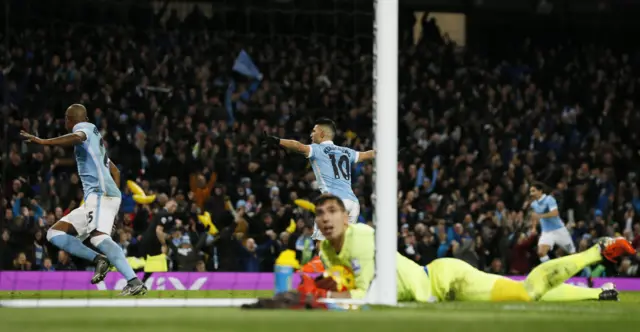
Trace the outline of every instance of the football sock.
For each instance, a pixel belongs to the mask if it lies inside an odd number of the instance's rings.
[[[111,238],[107,238],[102,241],[97,247],[102,252],[106,255],[108,259],[116,268],[126,279],[128,282],[132,279],[137,278],[133,270],[127,261],[123,251]]]
[[[77,238],[68,234],[64,233],[60,233],[50,238],[49,240],[52,244],[61,249],[77,257],[93,262],[98,254],[86,246]]]
[[[576,286],[568,284],[561,284],[556,287],[551,289],[541,296],[540,301],[547,302],[565,302],[569,301],[592,300],[598,300],[602,290],[598,288],[589,288]]]

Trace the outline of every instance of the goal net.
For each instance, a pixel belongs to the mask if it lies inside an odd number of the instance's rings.
[[[273,294],[276,283],[274,265],[281,252],[290,250],[308,273],[319,273],[313,242],[308,240],[314,216],[303,203],[318,196],[317,183],[306,158],[260,147],[259,138],[263,132],[308,143],[315,118],[326,117],[336,122],[338,132],[335,143],[359,150],[377,149],[376,165],[358,165],[351,171],[353,187],[362,207],[359,221],[378,226],[377,266],[394,266],[396,246],[397,81],[398,5],[395,0],[318,0],[104,1],[71,0],[49,1],[8,1],[2,10],[6,21],[3,33],[3,72],[13,88],[3,98],[10,111],[3,112],[5,164],[3,175],[6,214],[1,218],[0,306],[233,306]],[[83,197],[72,150],[40,148],[25,144],[10,134],[16,127],[47,138],[64,134],[64,112],[68,105],[79,102],[87,106],[90,119],[101,131],[111,159],[120,168],[124,198],[112,235],[150,291],[145,297],[132,299],[118,296],[127,281],[115,270],[103,282],[91,285],[93,264],[59,251],[46,240],[47,229],[61,217],[81,204]],[[374,303],[395,304],[395,271],[378,269]],[[169,224],[157,223],[166,200],[176,200],[177,210]],[[166,245],[158,245],[159,255],[150,256],[146,251],[160,231],[167,234]],[[135,182],[147,196],[134,198],[127,180]],[[381,8],[392,17],[377,16],[374,7]],[[300,281],[294,273],[292,286]]]

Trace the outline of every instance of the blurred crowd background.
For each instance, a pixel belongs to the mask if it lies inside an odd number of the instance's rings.
[[[40,147],[20,142],[20,129],[48,138],[64,134],[64,111],[70,103],[84,103],[107,143],[110,157],[120,168],[123,180],[136,180],[148,194],[159,195],[152,205],[137,205],[123,183],[123,202],[113,235],[130,257],[140,255],[140,242],[154,216],[169,199],[179,203],[167,253],[172,271],[273,271],[274,260],[285,249],[296,250],[303,263],[313,258],[312,215],[292,204],[295,198],[311,200],[318,195],[314,176],[304,157],[261,148],[258,136],[264,132],[308,143],[315,118],[332,117],[339,128],[336,143],[360,150],[371,149],[374,138],[372,128],[372,7],[368,1],[214,1],[204,4],[184,2],[74,1],[14,1],[0,48],[0,85],[2,89],[2,213],[0,221],[0,270],[85,270],[93,267],[54,248],[43,238],[48,227],[79,204],[83,196],[71,149]],[[423,265],[439,257],[456,257],[491,273],[524,275],[539,263],[535,248],[539,231],[531,228],[524,207],[531,181],[541,181],[559,202],[561,214],[580,252],[602,236],[623,236],[640,248],[640,145],[639,80],[640,58],[634,43],[625,43],[624,34],[598,26],[587,28],[533,15],[509,18],[522,24],[508,27],[491,22],[491,13],[469,22],[481,27],[467,34],[467,45],[458,45],[431,20],[403,7],[400,20],[399,129],[402,150],[398,163],[399,193],[399,252]],[[355,165],[352,185],[361,205],[360,222],[372,224],[372,164]],[[638,276],[638,259],[631,257],[614,267],[594,266],[584,274]],[[241,49],[249,54],[262,74],[258,83],[230,70]],[[219,232],[214,236],[196,217],[207,210]]]

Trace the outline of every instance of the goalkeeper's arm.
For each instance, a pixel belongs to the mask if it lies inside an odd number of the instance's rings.
[[[360,292],[356,289],[347,291],[337,291],[337,284],[331,276],[317,278],[315,281],[306,275],[302,275],[302,281],[297,291],[307,294],[313,294],[320,298],[335,298],[339,299],[360,298],[364,298],[364,296],[360,297],[358,296],[360,293],[365,294],[365,292]]]
[[[363,299],[366,297],[369,286],[372,278],[362,278],[356,277],[356,288],[346,291],[330,291],[332,290],[327,291],[326,298],[343,299]],[[366,288],[360,285],[363,281],[366,283]],[[368,279],[369,281],[367,284],[365,280],[358,281],[358,279]],[[370,276],[373,277],[373,275]]]
[[[325,298],[348,299],[364,299],[367,295],[370,286],[373,281],[375,272],[375,259],[374,255],[375,249],[373,244],[374,240],[373,233],[367,235],[367,237],[361,238],[356,249],[351,256],[351,261],[356,262],[359,266],[354,268],[354,274],[355,282],[354,288],[346,291],[335,291],[335,287],[329,288]],[[321,284],[317,283],[318,288],[322,288]],[[331,269],[327,265],[325,269]]]

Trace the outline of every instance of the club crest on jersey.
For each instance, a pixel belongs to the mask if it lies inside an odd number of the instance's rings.
[[[352,259],[350,263],[351,263],[351,268],[354,274],[359,274],[361,267],[357,259]]]

